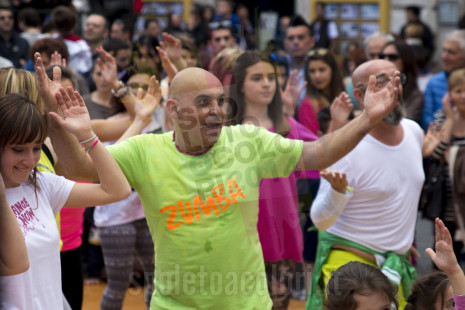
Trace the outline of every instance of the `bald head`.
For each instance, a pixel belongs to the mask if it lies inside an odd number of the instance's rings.
[[[368,86],[368,82],[371,75],[376,76],[376,82],[374,92],[379,91],[388,85],[390,81],[394,78],[397,67],[390,61],[377,59],[375,60],[371,60],[364,63],[357,67],[354,71],[352,77],[354,88],[354,95],[357,100],[363,107],[365,103],[365,93]],[[398,126],[404,115],[404,110],[401,104],[398,103],[391,112],[383,118],[383,122],[379,124],[387,124],[395,126]],[[402,86],[399,85],[399,103],[401,103]]]
[[[225,118],[225,106],[224,91],[221,83],[214,75],[207,71],[202,69],[193,67],[182,70],[174,77],[170,85],[169,92],[169,97],[166,103],[166,108],[173,121],[174,130],[176,133],[176,144],[189,152],[194,151],[201,151],[217,142],[221,132],[221,128]]]
[[[177,97],[180,95],[198,92],[204,90],[214,88],[218,88],[222,87],[221,82],[211,73],[203,69],[195,67],[187,68],[177,73],[173,79],[170,85],[169,90],[169,97],[172,98]]]
[[[368,83],[369,77],[371,75],[377,76],[381,74],[388,74],[385,72],[390,72],[389,77],[395,71],[397,70],[396,66],[392,63],[386,60],[376,59],[375,60],[371,60],[361,64],[353,71],[352,78],[353,84],[355,88],[362,87],[366,87]]]

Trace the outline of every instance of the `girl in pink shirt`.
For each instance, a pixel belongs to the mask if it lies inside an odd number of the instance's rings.
[[[319,178],[317,170],[298,174],[294,172],[288,178],[263,179],[260,184],[258,224],[257,225],[260,241],[262,246],[269,291],[274,304],[273,308],[287,309],[291,293],[288,286],[292,279],[294,271],[294,262],[302,262],[303,244],[302,230],[300,225],[296,183],[298,177]],[[284,116],[280,92],[277,80],[275,64],[255,51],[247,51],[238,58],[234,68],[235,87],[231,91],[231,96],[237,105],[237,112],[233,117],[233,124],[254,124],[291,139],[299,139],[309,141],[317,140],[317,136],[293,119]]]

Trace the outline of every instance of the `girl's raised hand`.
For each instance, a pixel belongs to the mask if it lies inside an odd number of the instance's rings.
[[[56,99],[62,110],[63,116],[61,116],[53,112],[49,112],[50,116],[54,118],[58,124],[77,137],[80,142],[87,139],[93,135],[91,127],[90,117],[84,101],[78,92],[74,91],[72,87],[68,87],[67,90],[61,87],[55,95]]]
[[[443,96],[442,100],[442,104],[443,110],[445,114],[447,119],[453,120],[456,109],[452,104],[451,101],[449,92],[448,92]]]
[[[149,83],[149,87],[144,97],[141,87],[138,91],[137,99],[135,105],[136,119],[139,119],[146,123],[148,123],[152,118],[152,116],[156,109],[159,105],[161,100],[161,90],[158,82],[155,76],[151,76]]]
[[[168,54],[164,49],[160,47],[156,47],[161,59],[162,66],[166,73],[168,77],[169,82],[171,82],[171,81],[178,72],[178,70],[171,60]]]
[[[283,103],[283,110],[286,115],[293,116],[300,96],[302,92],[305,88],[308,82],[305,82],[299,89],[298,85],[301,78],[301,74],[295,68],[290,74],[284,91],[281,90],[281,95]]]
[[[444,127],[440,128],[440,127],[437,123],[433,122],[429,124],[429,126],[424,138],[422,149],[422,156],[425,157],[431,156],[431,155],[444,137],[444,133],[445,129]]]
[[[55,66],[53,69],[53,80],[50,80],[47,75],[40,53],[36,52],[34,55],[35,67],[36,74],[38,79],[39,89],[41,96],[44,100],[46,112],[52,111],[56,112],[59,106],[55,98],[55,94],[61,86],[61,69]]]
[[[452,242],[452,238],[448,230],[440,219],[436,218],[435,223],[435,251],[429,247],[425,250],[432,260],[437,267],[441,270],[445,272],[448,276],[453,273],[460,269],[455,254],[453,250]]]
[[[117,89],[119,84],[117,72],[117,67],[115,58],[101,47],[99,47],[95,50],[103,57],[103,62],[101,58],[97,58],[97,63],[100,70],[104,79],[113,89]]]
[[[348,121],[348,118],[353,108],[353,105],[348,94],[345,92],[341,92],[341,94],[333,100],[333,101],[330,108],[331,119],[344,124]]]

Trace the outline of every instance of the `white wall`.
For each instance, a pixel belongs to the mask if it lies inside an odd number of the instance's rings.
[[[295,6],[295,11],[296,13],[301,15],[307,22],[310,22],[311,21],[310,16],[310,0],[294,0]],[[282,1],[284,0],[280,0],[278,1]]]

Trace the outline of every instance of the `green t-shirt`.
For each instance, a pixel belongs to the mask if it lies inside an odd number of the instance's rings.
[[[155,247],[155,290],[152,297],[151,309],[270,309],[272,305],[268,292],[261,248],[257,231],[259,183],[262,178],[286,177],[293,171],[302,153],[302,141],[285,139],[264,129],[248,125],[224,127],[218,141],[207,154],[196,156],[187,155],[178,151],[174,145],[172,132],[159,135],[150,134],[140,135],[108,148],[127,178],[129,183],[140,195]]]

